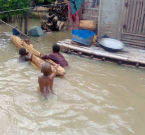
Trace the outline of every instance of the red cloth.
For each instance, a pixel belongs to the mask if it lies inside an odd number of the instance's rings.
[[[72,16],[71,10],[71,6],[69,1],[68,5],[68,9],[70,14],[71,14],[73,22],[74,21],[76,20],[76,14],[73,14]]]
[[[43,59],[50,59],[61,66],[64,67],[68,66],[68,62],[67,62],[62,54],[58,53],[52,53],[48,55],[44,55],[42,58]]]
[[[69,1],[68,6],[68,14],[69,22],[69,26],[71,30],[74,29],[78,29],[79,27],[79,21],[82,15],[82,6],[84,5],[81,6],[79,10],[77,10],[73,15],[71,11],[71,5]],[[75,27],[73,27],[73,22],[75,22]]]

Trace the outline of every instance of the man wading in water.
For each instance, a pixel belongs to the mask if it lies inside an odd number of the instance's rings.
[[[58,64],[63,67],[67,67],[68,66],[68,62],[66,61],[64,57],[60,52],[60,46],[59,46],[56,44],[54,44],[53,47],[53,53],[46,55],[40,57],[43,59],[50,59],[56,63],[57,64]]]
[[[22,62],[27,61],[31,61],[32,59],[32,54],[28,53],[25,48],[21,48],[19,49],[19,53],[20,57],[19,55],[19,61]]]

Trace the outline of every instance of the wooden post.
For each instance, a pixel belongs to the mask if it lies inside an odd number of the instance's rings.
[[[82,56],[82,52],[78,52],[78,55],[81,56]]]
[[[24,16],[24,33],[27,34],[28,32],[28,14],[27,12]]]
[[[139,63],[137,61],[136,66],[138,69],[139,67]]]
[[[22,31],[23,21],[23,17],[21,16],[17,16],[19,28],[20,31]],[[21,33],[20,32],[20,34],[21,34]]]
[[[93,53],[90,57],[92,60],[94,57]]]
[[[120,61],[119,59],[118,64],[121,65],[122,63],[121,59]]]
[[[102,57],[102,61],[105,61],[107,59],[104,57]]]

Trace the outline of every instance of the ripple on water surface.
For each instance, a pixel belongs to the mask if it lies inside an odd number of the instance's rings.
[[[70,65],[66,75],[64,78],[56,78],[54,82],[54,91],[56,95],[50,95],[46,101],[39,93],[37,79],[40,72],[29,63],[18,63],[18,55],[16,50],[9,41],[9,33],[5,34],[0,37],[0,52],[1,53],[0,60],[0,115],[1,119],[0,126],[0,135],[29,135],[27,134],[35,135],[54,135],[58,134],[65,135],[130,135],[135,134],[144,135],[145,133],[144,127],[145,119],[144,107],[145,99],[145,73],[143,70],[139,70],[127,67],[119,66],[111,63],[104,63],[99,61],[86,59],[71,55],[64,54]],[[40,40],[39,44],[36,44],[37,49],[40,49],[46,53],[47,47],[50,53],[50,45],[44,45],[50,38],[54,37],[56,42],[56,37],[63,38],[63,33],[52,33],[50,37],[45,37]],[[5,47],[1,47],[2,46],[5,42]],[[51,38],[51,43],[53,42]]]

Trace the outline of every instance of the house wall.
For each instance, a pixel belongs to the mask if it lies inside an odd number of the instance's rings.
[[[122,12],[124,0],[101,0],[100,7],[99,21],[98,25],[99,31],[99,37],[104,36],[102,35],[107,35],[113,38],[115,38],[120,39],[121,31],[120,26],[121,28],[122,16]]]
[[[82,19],[90,20],[94,20],[94,21],[98,22],[99,10],[99,4],[100,0],[86,0],[84,1],[83,10]]]

